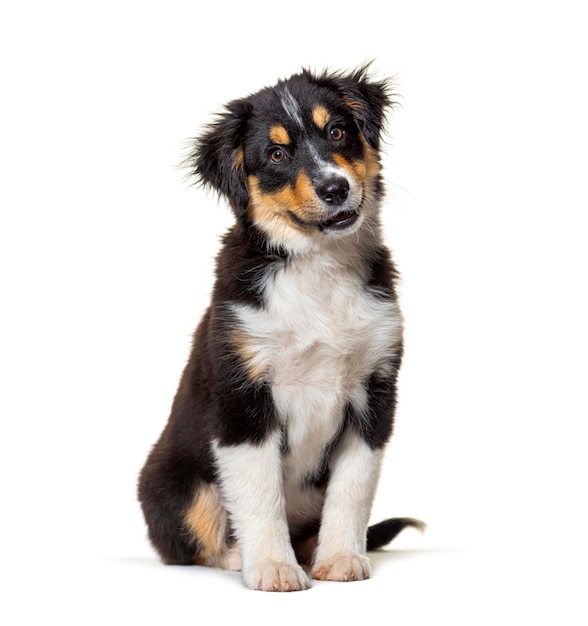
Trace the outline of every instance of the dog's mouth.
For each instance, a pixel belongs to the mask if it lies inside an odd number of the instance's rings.
[[[321,223],[318,227],[323,231],[343,231],[355,224],[359,216],[359,211],[341,211],[327,220]]]
[[[314,222],[302,220],[297,214],[292,211],[288,211],[289,218],[298,226],[302,228],[309,229],[317,228],[322,232],[341,232],[353,226],[357,221],[360,214],[359,209],[353,211],[345,210],[338,213],[321,222]]]

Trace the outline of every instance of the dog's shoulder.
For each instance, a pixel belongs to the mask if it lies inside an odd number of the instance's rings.
[[[222,239],[222,244],[216,259],[216,277],[212,297],[212,305],[225,305],[229,303],[241,304],[259,307],[263,305],[265,286],[272,275],[286,263],[286,255],[277,250],[268,250],[263,241],[254,230],[244,227],[241,223],[237,222],[226,232]]]

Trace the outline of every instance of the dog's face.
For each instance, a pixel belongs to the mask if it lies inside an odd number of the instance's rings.
[[[380,169],[378,151],[384,111],[389,102],[385,83],[368,82],[363,69],[349,75],[315,75],[305,71],[245,99],[234,101],[196,144],[191,163],[198,178],[227,197],[238,219],[259,229],[266,237],[270,245],[294,252],[307,248],[328,238],[341,238],[357,231],[375,213],[381,192]]]

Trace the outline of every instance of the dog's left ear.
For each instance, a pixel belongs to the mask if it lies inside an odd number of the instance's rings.
[[[393,105],[390,92],[390,82],[386,80],[380,81],[373,80],[368,76],[369,64],[347,74],[324,75],[323,80],[331,83],[341,95],[344,101],[351,110],[358,128],[370,146],[378,151],[385,119],[386,109]]]
[[[225,109],[194,143],[185,162],[191,172],[201,184],[212,188],[228,200],[236,216],[241,217],[246,214],[249,199],[247,189],[243,158],[243,144],[250,115],[250,104],[245,100],[237,100],[228,104]]]

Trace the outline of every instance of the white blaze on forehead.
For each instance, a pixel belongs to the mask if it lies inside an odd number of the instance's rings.
[[[281,96],[281,102],[287,115],[301,128],[304,126],[299,103],[297,101],[292,95],[288,88],[285,88]]]

